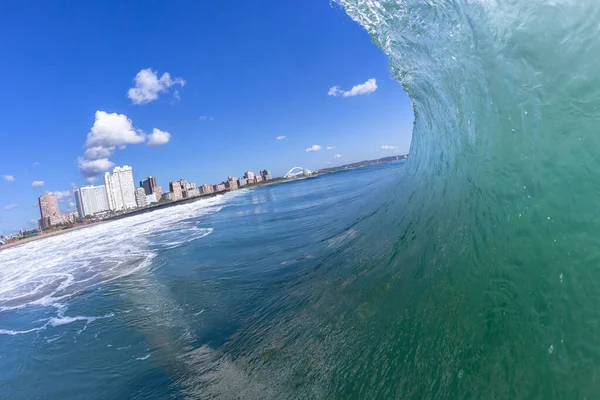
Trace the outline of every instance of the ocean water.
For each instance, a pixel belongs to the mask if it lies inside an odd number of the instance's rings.
[[[236,193],[215,199],[119,221],[0,252],[0,398],[89,398],[346,399],[350,398],[523,399],[595,399],[600,391],[600,115],[600,2],[593,0],[339,0],[338,5],[367,30],[376,46],[389,56],[392,73],[413,100],[415,122],[409,162],[340,173],[309,180]]]
[[[250,190],[241,190],[213,198],[108,223],[0,251],[0,399],[43,399],[286,398],[335,396],[345,367],[335,365],[358,350],[353,342],[361,337],[375,310],[368,303],[386,293],[374,280],[379,266],[390,262],[392,242],[374,215],[385,215],[386,201],[395,194],[397,178],[402,175],[406,164],[395,162]]]

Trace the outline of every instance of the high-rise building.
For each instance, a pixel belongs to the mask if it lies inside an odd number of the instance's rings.
[[[216,192],[220,192],[226,190],[225,185],[224,183],[219,183],[221,184],[217,184],[213,185],[213,191]]]
[[[39,197],[38,200],[41,218],[43,219],[51,216],[55,216],[60,214],[57,196],[53,193],[47,193]]]
[[[152,176],[150,176],[145,180],[140,182],[140,187],[143,187],[146,195],[149,195],[155,192],[155,188],[157,188],[157,185],[156,178]]]
[[[237,180],[235,177],[228,177],[227,183],[226,181],[225,183],[225,187],[230,190],[234,190],[238,189],[238,185]]]
[[[187,194],[188,198],[190,198],[200,196],[200,189],[198,188],[188,189]]]
[[[177,182],[179,183],[183,199],[188,197],[188,192],[187,194],[188,188],[188,184],[186,180],[181,179],[181,180]]]
[[[135,194],[136,204],[138,208],[147,206],[148,204],[146,199],[146,195],[144,187],[140,187],[135,189]]]
[[[170,192],[172,193],[172,200],[175,201],[183,199],[183,194],[180,182],[182,181],[178,181],[176,182],[170,182],[169,185]]]
[[[75,223],[77,218],[77,213],[71,213],[61,214],[59,210],[58,199],[56,195],[52,193],[47,193],[38,199],[41,217],[38,221],[39,227],[42,229],[46,229],[54,225]]]
[[[187,183],[187,190],[192,190],[197,188],[196,184],[194,183]]]
[[[253,182],[255,175],[253,172],[249,171],[248,171],[244,174],[244,178],[246,178],[249,182]]]
[[[155,189],[154,193],[156,196],[157,201],[160,201],[161,198],[163,193],[162,188],[161,186],[156,186]]]
[[[214,189],[212,185],[204,184],[200,187],[200,191],[202,195],[213,193]]]
[[[140,182],[140,186],[143,187],[147,196],[154,194],[155,194],[155,196],[156,202],[160,201],[162,197],[162,187],[157,185],[156,178],[152,176],[151,175],[148,179]]]
[[[97,213],[108,211],[110,208],[108,202],[107,192],[104,185],[96,186],[91,185],[77,189],[74,192],[79,217],[82,219],[89,215],[93,215]]]
[[[158,203],[160,200],[160,198],[157,198],[157,192],[154,193],[150,195],[146,195],[146,203],[149,205],[153,203]],[[162,197],[162,194],[161,195]]]
[[[237,180],[238,186],[238,187],[242,187],[247,185],[248,184],[248,180],[245,178],[240,178]]]
[[[104,178],[109,207],[112,211],[119,211],[134,208],[137,206],[135,196],[135,188],[133,178],[132,168],[129,166],[124,166],[122,167],[115,167],[112,172],[112,176],[109,172],[106,172]]]
[[[270,170],[264,170],[260,173],[264,181],[268,181],[272,179],[271,172]]]

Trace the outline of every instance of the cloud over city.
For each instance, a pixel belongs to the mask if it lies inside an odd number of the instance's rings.
[[[37,180],[32,182],[32,188],[39,188],[44,187],[44,181],[39,181]]]
[[[336,148],[335,146],[327,146],[326,149],[328,150],[332,150]]]
[[[167,144],[170,140],[171,136],[169,132],[163,131],[159,130],[161,129],[154,128],[152,133],[148,136],[148,141],[147,145],[150,146],[158,146]]]
[[[3,179],[6,181],[11,183],[15,181],[15,180],[14,176],[10,175],[5,175],[4,174]]]
[[[58,191],[48,192],[54,194],[59,202],[65,202],[68,200],[72,200],[72,195],[73,195],[72,191],[66,190],[64,191]]]
[[[364,83],[353,86],[350,90],[346,91],[342,90],[339,86],[335,86],[331,87],[328,91],[328,96],[334,96],[351,97],[353,96],[369,94],[376,91],[377,87],[376,78],[370,78]]]
[[[341,154],[336,154],[335,156],[334,154],[334,158],[341,158]]]
[[[5,205],[4,208],[7,211],[15,209],[19,207],[18,204],[7,204],[9,205]]]
[[[387,151],[395,151],[399,150],[399,147],[397,146],[383,145],[379,148],[382,150]]]
[[[323,148],[319,145],[316,145],[316,144],[312,146],[306,149],[305,148],[305,152],[314,152],[319,151]]]
[[[277,138],[275,139],[279,140],[283,140],[287,137],[284,135],[280,135],[282,136],[277,136]]]
[[[151,134],[147,135],[140,129],[135,128],[132,121],[125,114],[111,113],[98,110],[95,114],[95,121],[88,135],[84,146],[86,149],[83,155],[78,158],[78,167],[85,178],[87,183],[92,183],[96,180],[96,176],[109,170],[116,165],[109,159],[117,149],[125,149],[127,145],[134,145],[146,142],[150,146],[166,145],[170,140],[171,136],[169,132],[154,128]]]
[[[181,78],[171,78],[170,74],[166,71],[159,79],[157,71],[154,71],[150,68],[146,68],[138,72],[134,78],[135,86],[129,89],[127,94],[134,104],[142,105],[158,99],[160,93],[168,92],[169,88],[175,85],[184,86],[186,82]],[[175,97],[177,101],[179,98],[179,92],[176,90]]]

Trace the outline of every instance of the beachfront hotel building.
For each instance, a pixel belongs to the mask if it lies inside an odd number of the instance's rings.
[[[59,208],[57,196],[53,193],[47,193],[44,195],[39,197],[38,200],[41,218],[37,221],[40,229],[46,229],[54,225],[75,223],[77,219],[77,213],[69,213],[61,214]]]
[[[228,177],[227,183],[226,181],[225,183],[225,187],[230,190],[234,190],[238,189],[238,185],[237,178],[233,177]]]
[[[146,196],[151,194],[154,193],[154,190],[157,186],[156,178],[152,176],[149,176],[146,180],[142,181],[140,181],[140,187],[144,188]]]
[[[138,208],[144,207],[148,205],[145,191],[143,187],[139,187],[135,189],[135,194],[136,204]]]
[[[58,215],[60,214],[57,196],[53,193],[47,193],[39,197],[38,200],[39,205],[40,215],[42,219],[52,216]]]
[[[214,190],[212,185],[204,184],[200,187],[200,193],[203,195],[213,193]]]
[[[248,182],[254,182],[254,179],[255,175],[252,171],[248,171],[244,174],[244,178],[246,178]]]
[[[76,201],[77,211],[80,218],[83,219],[87,216],[91,216],[99,213],[108,211],[110,209],[106,189],[104,185],[96,186],[91,185],[74,190],[74,196]]]
[[[109,206],[110,210],[115,211],[119,211],[136,208],[135,189],[132,170],[131,166],[125,166],[121,167],[115,167],[110,175],[109,171],[105,173],[104,179]]]
[[[154,193],[156,200],[160,201],[163,192],[162,191],[162,187],[157,185],[156,178],[152,176],[150,176],[145,180],[140,182],[140,187],[143,187],[147,196],[153,195]]]
[[[266,169],[262,171],[261,170],[260,174],[262,177],[264,181],[268,181],[272,179],[271,171]]]
[[[177,182],[170,182],[169,185],[169,189],[172,194],[172,201],[175,201],[183,199],[183,193],[180,181],[175,181]]]

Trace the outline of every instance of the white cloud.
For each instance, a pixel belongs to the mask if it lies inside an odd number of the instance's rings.
[[[329,161],[325,161],[324,164],[331,164],[333,163]]]
[[[305,148],[305,152],[314,152],[318,151],[322,149],[320,145],[316,145],[316,144],[312,146],[306,149]]]
[[[86,183],[91,184],[95,183],[97,181],[97,177],[95,176],[89,176],[91,177],[86,177],[85,179]]]
[[[32,183],[32,187],[35,188],[40,188],[44,186],[44,181],[33,181]]]
[[[327,146],[326,149],[328,150],[332,150],[336,148],[335,146]]]
[[[400,150],[399,149],[399,147],[397,146],[384,145],[380,147],[381,150],[394,151]]]
[[[40,163],[36,161],[37,162],[35,162],[31,165],[34,167],[36,167],[40,165]]]
[[[105,148],[105,147],[100,146],[96,146],[94,147],[88,148],[85,152],[83,157],[86,159],[91,160],[99,159],[103,158],[107,158],[111,156],[114,150],[114,147]]]
[[[377,87],[376,78],[371,78],[364,83],[353,86],[349,91],[344,91],[338,86],[331,87],[328,91],[328,96],[338,96],[349,97],[368,94],[376,91]]]
[[[14,176],[10,175],[4,175],[3,177],[5,181],[9,182],[11,183],[15,181],[15,180]]]
[[[277,136],[277,138],[275,139],[279,140],[283,140],[287,137],[283,135],[281,136]]]
[[[154,128],[152,133],[148,137],[148,146],[155,146],[164,145],[168,143],[171,137],[170,133],[165,131],[162,131],[156,128]]]
[[[103,158],[94,160],[90,160],[80,157],[78,160],[78,165],[80,170],[86,179],[107,171],[114,167],[116,165],[106,158]]]
[[[71,208],[75,208],[76,207],[76,203],[72,201],[70,201],[68,205],[70,209]]]
[[[341,154],[336,154],[335,156],[334,154],[334,158],[341,158]]]
[[[199,117],[199,120],[204,121],[210,121],[214,120],[214,117],[205,115],[203,115]]]
[[[129,89],[127,94],[134,104],[145,104],[157,99],[160,92],[167,92],[169,88],[175,85],[179,85],[183,87],[185,85],[185,81],[181,78],[172,79],[170,74],[166,71],[159,79],[157,72],[149,68],[147,69],[143,69],[137,73],[134,79],[135,83],[135,87]],[[179,96],[178,91],[176,96]]]
[[[18,204],[8,204],[10,205],[6,205],[5,204],[4,209],[8,211],[9,210],[15,209],[19,207]]]
[[[331,96],[337,96],[343,93],[343,92],[339,86],[333,86],[335,87],[331,87],[328,91],[328,95]]]
[[[53,193],[57,198],[59,202],[63,202],[72,198],[72,192],[68,190],[64,191],[58,191],[50,192],[48,193]]]
[[[145,142],[150,146],[164,145],[170,141],[171,133],[155,128],[151,134],[147,135],[141,130],[135,128],[132,121],[125,114],[109,113],[98,110],[95,114],[95,122],[87,136],[85,144],[86,149],[83,157],[79,157],[78,162],[79,169],[86,179],[86,182],[91,183],[95,181],[93,177],[109,170],[116,164],[109,160],[117,148],[123,150],[128,145],[133,145]]]
[[[31,223],[29,224],[36,225],[38,224],[38,220],[36,219],[31,219],[29,222]]]
[[[175,101],[179,101],[181,98],[178,90],[175,90],[173,94],[173,97]]]
[[[135,130],[131,120],[123,114],[111,113],[110,114],[104,111],[96,111],[94,124],[87,136],[85,147],[90,148],[94,147],[113,148],[116,146],[123,146],[129,144],[138,144],[144,142],[146,136],[141,132]]]

